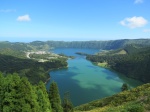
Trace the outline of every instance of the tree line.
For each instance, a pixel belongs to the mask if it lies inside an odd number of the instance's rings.
[[[15,73],[14,74],[10,74],[6,76],[3,75],[3,73],[0,73],[0,112],[73,112],[73,106],[70,100],[65,97],[62,103],[59,95],[59,91],[56,82],[53,81],[50,86],[50,87],[49,91],[46,90],[45,85],[41,80],[37,85],[32,85],[28,80],[26,77],[19,77],[19,75]]]
[[[131,52],[130,53],[122,55],[121,54],[119,55],[102,55],[104,56],[96,55],[89,55],[88,54],[87,59],[93,62],[107,62],[109,67],[127,76],[128,77],[136,79],[141,81],[145,83],[150,82],[150,69],[149,71],[150,67],[150,47],[145,47],[147,48],[131,49],[130,50],[130,51],[128,47],[128,52],[129,52]]]
[[[0,48],[7,49],[5,48],[10,48],[14,50],[22,51],[41,50],[48,50],[52,48],[89,48],[93,49],[91,48],[102,49],[108,49],[106,50],[115,49],[122,48],[127,45],[133,44],[137,44],[141,46],[149,46],[150,44],[150,39],[120,39],[122,40],[117,40],[101,41],[73,41],[69,42],[61,41],[34,41],[29,43],[13,42],[14,43],[10,42],[4,41],[6,42],[0,42]]]
[[[67,67],[67,64],[66,59],[51,59],[51,61],[49,61],[41,63],[31,59],[24,59],[11,56],[0,54],[0,71],[6,74],[7,76],[7,73],[12,73],[16,72],[17,73],[22,77],[27,77],[28,79],[32,84],[36,84],[37,83],[41,80],[45,82],[49,77],[49,71],[52,69],[60,68],[65,67]]]

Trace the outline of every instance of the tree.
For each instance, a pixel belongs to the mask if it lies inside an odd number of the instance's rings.
[[[3,75],[0,71],[0,112],[52,112],[50,103],[47,92],[45,86],[43,82],[40,82],[38,86],[35,86],[31,85],[27,78],[20,78],[17,73],[13,74],[10,74],[5,77],[3,77]]]
[[[4,80],[5,80],[2,73],[0,71],[0,112],[2,111],[2,100],[3,94],[4,84]]]
[[[122,91],[124,91],[128,90],[128,85],[125,83],[124,82],[121,88]]]
[[[70,95],[69,92],[67,92],[64,94],[63,105],[62,103],[63,111],[66,112],[73,112],[74,110],[73,109],[73,105],[70,99]]]
[[[19,93],[18,98],[19,102],[18,106],[19,104],[18,108],[21,107],[19,108],[25,112],[28,112],[26,111],[30,112],[30,111],[34,112],[39,111],[39,107],[40,108],[37,101],[37,95],[34,89],[34,88],[30,83],[27,78],[25,78],[25,77],[21,79],[19,86]]]
[[[63,112],[63,109],[61,105],[61,101],[58,88],[57,83],[53,81],[50,86],[49,93],[49,99],[51,102],[52,112]]]
[[[40,108],[40,111],[43,112],[51,112],[51,107],[47,92],[45,86],[45,84],[44,83],[40,81],[37,87],[36,88],[37,100],[39,104]]]
[[[20,76],[19,78],[18,74],[12,74],[14,75],[9,74],[5,79],[4,77],[3,86],[2,88],[4,89],[1,91],[1,106],[2,104],[1,108],[2,112],[11,112],[13,111],[18,112],[18,105],[17,105],[20,99],[18,99],[19,90],[18,89],[20,81]]]

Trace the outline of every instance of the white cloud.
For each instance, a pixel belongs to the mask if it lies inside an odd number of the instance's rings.
[[[16,9],[0,9],[0,12],[7,13],[12,12],[16,12]]]
[[[136,4],[143,3],[145,1],[143,0],[135,0],[134,4],[135,3]]]
[[[147,20],[142,17],[137,17],[136,16],[129,18],[125,18],[124,20],[120,21],[121,26],[122,25],[133,29],[134,28],[143,27],[144,26],[149,22]]]
[[[22,16],[19,16],[17,19],[17,21],[22,21],[20,22],[25,21],[31,21],[31,20],[28,14]]]
[[[143,32],[150,32],[150,29],[144,29]]]

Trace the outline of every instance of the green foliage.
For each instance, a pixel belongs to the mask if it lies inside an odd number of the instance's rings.
[[[133,39],[135,40],[129,39],[131,40],[127,39],[123,39],[121,40],[102,41],[75,41],[71,42],[57,41],[45,41],[47,42],[37,41],[32,42],[28,45],[33,46],[36,48],[41,49],[45,47],[45,45],[50,47],[48,48],[89,48],[93,49],[91,48],[106,49],[116,49],[121,48],[129,44],[139,44],[137,45],[141,44],[139,45],[144,46],[150,45],[150,39]]]
[[[36,88],[37,100],[39,104],[40,108],[39,110],[42,112],[42,111],[45,112],[49,112],[51,109],[50,101],[46,90],[45,85],[44,83],[40,81],[37,87]]]
[[[145,112],[144,105],[140,103],[138,103],[134,101],[135,102],[128,102],[124,104],[117,107],[109,107],[102,111],[103,112]]]
[[[30,82],[26,79],[28,78],[20,78],[17,73],[10,75],[12,74],[10,74],[5,77],[4,78],[2,73],[0,73],[0,80],[2,80],[4,81],[0,83],[2,84],[0,87],[1,91],[0,92],[0,112],[44,112],[51,112],[50,102],[48,98],[48,95],[45,88],[44,84],[40,82],[38,86],[34,86],[30,84]]]
[[[110,68],[127,76],[128,77],[136,79],[146,83],[149,82],[150,82],[150,69],[149,71],[150,65],[150,47],[138,48],[136,47],[129,51],[129,49],[130,48],[134,46],[128,46],[124,49],[128,50],[127,52],[131,52],[128,54],[120,55],[122,54],[116,55],[100,55],[102,56],[96,55],[89,55],[88,54],[87,59],[93,62],[107,62]]]
[[[128,90],[128,85],[125,83],[124,83],[121,88],[122,91],[124,91]]]
[[[62,106],[61,105],[61,101],[58,88],[57,85],[57,83],[53,81],[50,86],[49,93],[49,98],[51,102],[52,111],[55,112],[63,112]]]
[[[101,112],[101,108],[104,109],[102,112],[131,112],[136,109],[139,110],[136,112],[143,112],[145,108],[145,110],[150,110],[149,108],[150,100],[149,101],[150,93],[150,83],[146,84],[145,84],[136,88],[130,89],[132,90],[124,91],[122,92],[109,97],[108,97],[98,100],[85,104],[81,105],[77,107],[75,107],[75,111],[89,111],[95,109],[97,109]]]
[[[90,48],[107,49],[114,49],[123,48],[125,46],[130,44],[134,44],[142,46],[146,46],[150,45],[150,39],[123,39],[121,40],[102,41],[75,41],[71,42],[57,41],[48,41],[44,42],[40,41],[36,41],[29,43],[22,43],[18,42],[14,43],[8,42],[0,42],[0,48],[12,48],[14,50],[24,51],[31,50],[48,50],[52,48]]]
[[[130,112],[144,112],[144,106],[141,104],[137,104],[129,103],[131,104],[127,104],[129,105],[125,107],[125,111]]]
[[[30,47],[31,46],[26,43],[18,42],[13,42],[3,41],[5,42],[0,42],[0,48],[3,49],[9,49],[17,51],[23,51],[32,50],[32,48]]]
[[[63,109],[63,111],[66,112],[74,112],[73,105],[70,99],[70,96],[68,92],[67,91],[64,95],[63,104],[62,103]]]
[[[8,73],[12,73],[16,72],[22,77],[27,77],[29,81],[33,84],[37,84],[40,80],[45,81],[49,78],[49,73],[48,73],[50,69],[53,69],[62,67],[66,67],[67,65],[66,59],[54,60],[53,60],[46,62],[42,63],[29,59],[24,59],[13,57],[14,56],[2,55],[0,53],[0,70],[3,72]]]
[[[26,56],[25,52],[16,50],[14,50],[11,48],[6,48],[4,49],[0,48],[0,54],[12,56],[19,58],[21,58],[25,59],[26,57]]]

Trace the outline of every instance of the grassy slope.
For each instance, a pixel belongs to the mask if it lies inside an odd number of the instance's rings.
[[[107,52],[103,52],[96,55],[91,55],[87,56],[87,59],[93,62],[98,63],[99,63],[99,66],[104,67],[105,67],[104,63],[108,63],[107,66],[108,67],[112,68],[112,69],[125,75],[130,78],[133,78],[141,81],[146,83],[150,82],[150,70],[149,72],[150,66],[150,47],[142,47],[135,45],[129,45],[121,49],[108,51]],[[126,52],[126,54],[121,54],[119,53],[124,53],[125,50]]]
[[[99,62],[95,64],[99,65],[98,66],[106,68],[109,68],[109,66],[107,62]]]
[[[148,83],[133,89],[129,91],[125,91],[117,94],[110,97],[105,98],[88,103],[77,107],[75,109],[76,112],[86,111],[91,112],[149,112],[150,110],[150,83]],[[133,59],[136,59],[136,55],[138,55],[140,60],[140,55],[149,55],[149,48],[141,48],[137,46],[131,45],[129,45],[122,49],[109,51],[105,51],[101,54],[97,54],[100,56],[104,56],[106,55],[112,57],[116,56],[119,54],[120,56],[126,54],[125,57],[129,55],[134,56]],[[104,67],[105,67],[107,63],[106,61],[104,62],[98,63],[99,66]]]
[[[127,91],[121,92],[112,96],[104,98],[99,100],[93,101],[89,103],[81,105],[77,107],[75,107],[75,111],[78,112],[88,111],[89,112],[119,112],[123,111],[124,112],[128,112],[130,110],[134,110],[134,109],[138,110],[138,108],[140,111],[138,112],[142,112],[143,109],[145,111],[150,111],[150,83],[149,83]]]
[[[42,63],[39,62],[35,60],[31,59],[27,59],[26,54],[24,51],[11,48],[6,48],[4,47],[9,47],[7,44],[6,46],[2,46],[5,48],[0,48],[0,71],[7,74],[16,72],[22,77],[27,77],[30,82],[34,84],[39,82],[41,80],[45,82],[49,77],[49,70],[52,69],[63,67],[66,67],[67,65],[66,58],[62,58],[50,59],[49,61]],[[50,55],[49,53],[48,57]]]

